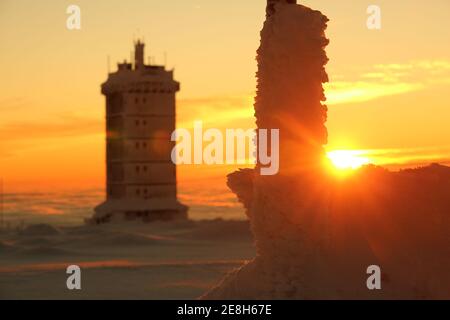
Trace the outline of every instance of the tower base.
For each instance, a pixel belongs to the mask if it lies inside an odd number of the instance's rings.
[[[104,202],[95,208],[95,213],[92,218],[86,220],[86,223],[91,224],[101,224],[119,220],[141,220],[144,222],[161,221],[182,220],[187,219],[188,215],[187,216],[188,207],[182,204],[177,199],[167,199],[162,198],[158,199],[111,199]]]

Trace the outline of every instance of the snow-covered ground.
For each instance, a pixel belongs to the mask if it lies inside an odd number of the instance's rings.
[[[228,272],[255,256],[253,242],[247,221],[227,221],[218,219],[207,221],[160,222],[149,224],[134,222],[115,223],[99,226],[74,226],[58,228],[48,224],[33,225],[20,229],[0,233],[0,299],[116,299],[193,299],[198,297],[214,285]],[[69,291],[66,286],[66,267],[73,264],[78,265],[82,268],[81,284],[82,291]]]

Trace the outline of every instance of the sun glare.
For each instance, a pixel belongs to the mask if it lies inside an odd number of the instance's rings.
[[[370,163],[369,158],[365,157],[363,152],[358,150],[336,150],[327,152],[327,156],[328,158],[336,169],[344,170],[360,168],[362,166]]]

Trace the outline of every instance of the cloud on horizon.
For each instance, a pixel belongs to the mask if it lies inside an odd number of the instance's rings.
[[[29,120],[9,122],[0,126],[0,135],[3,141],[35,139],[40,139],[59,138],[65,136],[73,136],[93,134],[97,133],[101,130],[103,130],[103,119],[98,119],[68,115],[62,115],[57,118],[50,120],[39,120],[33,121]]]
[[[362,149],[354,150],[358,152],[358,156],[368,158],[372,164],[389,167],[399,167],[422,166],[431,163],[450,164],[450,145],[445,146],[440,146],[416,148],[406,148],[384,149]],[[327,151],[335,151],[331,149]]]
[[[346,80],[342,77],[338,76],[340,80],[331,82],[325,85],[326,96],[328,105],[336,105],[346,103],[355,103],[368,101],[388,96],[396,95],[424,89],[433,85],[440,85],[450,83],[450,61],[444,60],[422,60],[401,64],[380,64],[373,66],[371,71],[364,71],[353,80]]]

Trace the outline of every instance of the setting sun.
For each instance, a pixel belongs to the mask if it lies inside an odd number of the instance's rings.
[[[344,170],[347,169],[356,169],[366,164],[370,163],[369,158],[365,157],[362,151],[356,150],[335,150],[333,151],[327,152],[327,156],[335,168]]]

